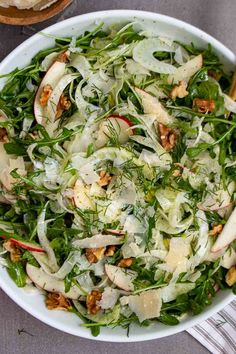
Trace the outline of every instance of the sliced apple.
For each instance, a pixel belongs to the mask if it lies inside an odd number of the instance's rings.
[[[46,73],[40,84],[40,85],[35,96],[34,103],[34,113],[37,123],[44,125],[46,123],[47,119],[44,107],[41,106],[40,102],[40,98],[43,91],[43,89],[46,85],[50,85],[52,89],[54,89],[59,81],[63,76],[65,74],[66,64],[67,63],[56,60],[51,66]]]
[[[174,74],[169,75],[168,78],[168,82],[169,84],[173,84],[177,83],[182,80],[188,83],[191,77],[197,73],[202,67],[203,63],[203,59],[202,54],[198,54],[200,55],[196,56],[192,59],[191,59],[183,65],[178,68],[177,69]]]
[[[42,247],[36,244],[37,243],[30,242],[19,240],[12,238],[11,237],[10,241],[17,246],[27,250],[30,251],[35,252],[39,252],[44,253],[45,251]]]
[[[97,148],[103,147],[108,142],[109,138],[114,136],[118,139],[120,144],[124,144],[128,141],[130,136],[133,135],[133,130],[129,128],[132,126],[132,122],[127,118],[123,116],[120,116],[114,115],[109,117],[100,124],[97,134],[97,138],[95,143]]]
[[[227,246],[231,243],[236,239],[236,208],[235,208],[229,218],[222,231],[218,237],[211,250],[211,252],[217,252],[223,248]]]
[[[17,246],[30,251],[35,252],[39,252],[44,253],[45,251],[41,246],[33,242],[30,242],[22,240],[18,240],[14,238],[8,238],[8,237],[4,235],[0,235],[0,238],[7,240],[8,239],[9,241]]]
[[[133,280],[137,277],[137,273],[134,271],[127,269],[121,268],[117,266],[106,264],[105,267],[105,271],[108,277],[113,284],[122,289],[126,291],[133,291],[134,289]]]
[[[119,236],[120,235],[125,235],[125,231],[121,230],[107,229],[103,230],[107,233],[108,233]]]
[[[42,268],[38,268],[28,263],[27,262],[26,269],[27,274],[34,284],[43,289],[49,292],[55,292],[60,293],[66,297],[72,299],[77,300],[80,295],[84,295],[77,286],[73,285],[71,287],[69,291],[65,293],[65,285],[64,280],[59,280],[49,275],[42,270]]]
[[[63,93],[63,92],[68,85],[79,75],[75,74],[66,74],[58,81],[56,86],[54,88],[48,100],[47,106],[45,107],[46,117],[50,120],[48,121],[52,122],[56,121],[57,117],[57,109],[60,98]]]
[[[151,95],[145,91],[138,88],[135,88],[136,93],[138,94],[141,99],[145,115],[146,114],[150,114],[154,116],[155,116],[157,122],[166,125],[172,124],[174,122],[174,118],[170,115],[157,98]]]
[[[227,269],[229,269],[236,264],[236,252],[231,246],[223,255],[220,264],[223,267]]]
[[[15,178],[10,175],[10,172],[16,169],[17,169],[17,171],[21,176],[25,176],[26,174],[25,166],[23,157],[21,156],[16,157],[12,155],[8,155],[4,147],[4,143],[0,142],[0,159],[1,163],[0,170],[0,181],[3,186],[7,191],[11,191],[12,188],[16,180]]]
[[[215,191],[214,190],[214,194],[212,193],[207,195],[204,201],[198,204],[198,208],[201,210],[206,211],[217,211],[220,215],[224,216],[224,211],[228,211],[226,210],[231,206],[232,206],[231,198],[234,192],[235,188],[235,184],[236,183],[232,182],[228,185],[226,190],[222,189]]]
[[[112,245],[119,245],[123,243],[124,241],[124,237],[122,236],[108,235],[99,234],[89,237],[77,240],[74,241],[73,244],[74,247],[85,248],[97,248],[104,247]]]

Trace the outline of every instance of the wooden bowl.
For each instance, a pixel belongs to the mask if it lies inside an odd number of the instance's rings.
[[[32,9],[24,10],[20,10],[15,7],[13,7],[5,8],[0,6],[0,23],[3,23],[11,25],[28,25],[44,21],[56,15],[64,10],[72,1],[73,0],[58,0],[57,2],[53,4],[49,7],[41,11],[35,11]]]

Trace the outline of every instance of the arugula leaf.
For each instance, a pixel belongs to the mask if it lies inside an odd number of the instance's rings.
[[[26,274],[23,266],[21,262],[15,262],[13,263],[8,257],[7,261],[7,265],[8,265],[7,269],[8,273],[12,279],[16,284],[19,287],[24,287],[26,284],[27,275]]]
[[[7,153],[8,154],[12,154],[18,156],[27,156],[27,150],[25,146],[24,145],[17,142],[12,142],[10,143],[6,143],[4,144],[4,148]]]
[[[167,325],[175,325],[179,324],[179,320],[174,316],[167,313],[162,312],[162,314],[158,317],[158,321]]]

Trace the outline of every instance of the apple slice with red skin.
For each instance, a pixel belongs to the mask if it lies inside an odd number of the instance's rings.
[[[99,127],[97,134],[96,144],[97,148],[99,148],[105,145],[108,141],[109,140],[109,136],[111,136],[111,131],[110,131],[112,128],[117,135],[119,142],[119,143],[124,144],[128,141],[130,136],[133,135],[133,130],[129,128],[132,127],[132,123],[127,117],[115,115],[111,115],[113,116],[109,116],[106,120],[102,121]]]
[[[34,252],[39,252],[43,253],[46,251],[43,248],[35,243],[26,241],[18,240],[14,238],[7,238],[6,236],[2,235],[0,237],[7,240],[7,239],[12,243],[18,247],[19,247],[26,250]]]
[[[136,272],[129,269],[125,269],[120,267],[109,264],[105,264],[105,272],[108,277],[112,283],[121,289],[122,289],[126,291],[133,291],[134,289],[133,280],[137,277],[137,273]]]
[[[84,295],[84,294],[77,286],[73,284],[68,292],[65,292],[65,285],[64,280],[54,278],[53,276],[46,273],[42,268],[38,268],[28,263],[27,263],[26,267],[26,271],[28,276],[32,281],[35,285],[49,292],[53,292],[60,293],[67,298],[77,300],[80,295]]]
[[[45,116],[45,112],[44,108],[40,103],[40,98],[43,91],[43,89],[46,85],[50,85],[54,90],[54,88],[64,74],[66,68],[66,64],[67,63],[56,60],[50,67],[46,73],[40,84],[40,85],[36,93],[34,101],[34,113],[37,123],[44,125],[47,120]]]
[[[125,235],[125,231],[121,230],[107,229],[103,230],[107,233],[108,233],[119,236],[121,235]]]

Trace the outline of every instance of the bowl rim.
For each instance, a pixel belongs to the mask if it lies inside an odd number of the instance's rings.
[[[66,324],[61,323],[57,320],[50,318],[31,306],[31,305],[21,300],[16,291],[10,286],[0,277],[0,287],[14,302],[31,315],[46,324],[63,332],[84,338],[108,342],[137,342],[161,338],[171,335],[176,334],[194,326],[210,317],[212,315],[220,310],[232,301],[236,296],[231,293],[227,292],[225,298],[219,303],[213,305],[198,316],[189,318],[186,323],[181,323],[173,327],[167,326],[165,330],[161,332],[161,336],[157,331],[155,332],[138,334],[132,334],[132,337],[126,337],[114,334],[105,334],[101,333],[98,337],[93,337],[89,331],[81,333],[77,330],[75,331]],[[210,42],[214,48],[216,48],[228,58],[229,62],[236,64],[236,57],[233,52],[219,41],[207,33],[196,27],[181,20],[165,15],[153,12],[134,10],[124,10],[111,10],[97,11],[75,16],[62,21],[41,30],[46,33],[50,33],[60,29],[66,25],[75,23],[78,19],[82,22],[88,20],[94,20],[98,18],[107,18],[108,16],[117,17],[117,19],[124,19],[130,17],[141,17],[147,20],[159,20],[167,23],[171,23],[176,26],[183,29],[187,32]],[[31,43],[35,42],[41,36],[38,32],[31,37],[27,39],[19,45],[5,57],[0,64],[0,71],[14,57],[22,52],[25,47],[29,47]]]

